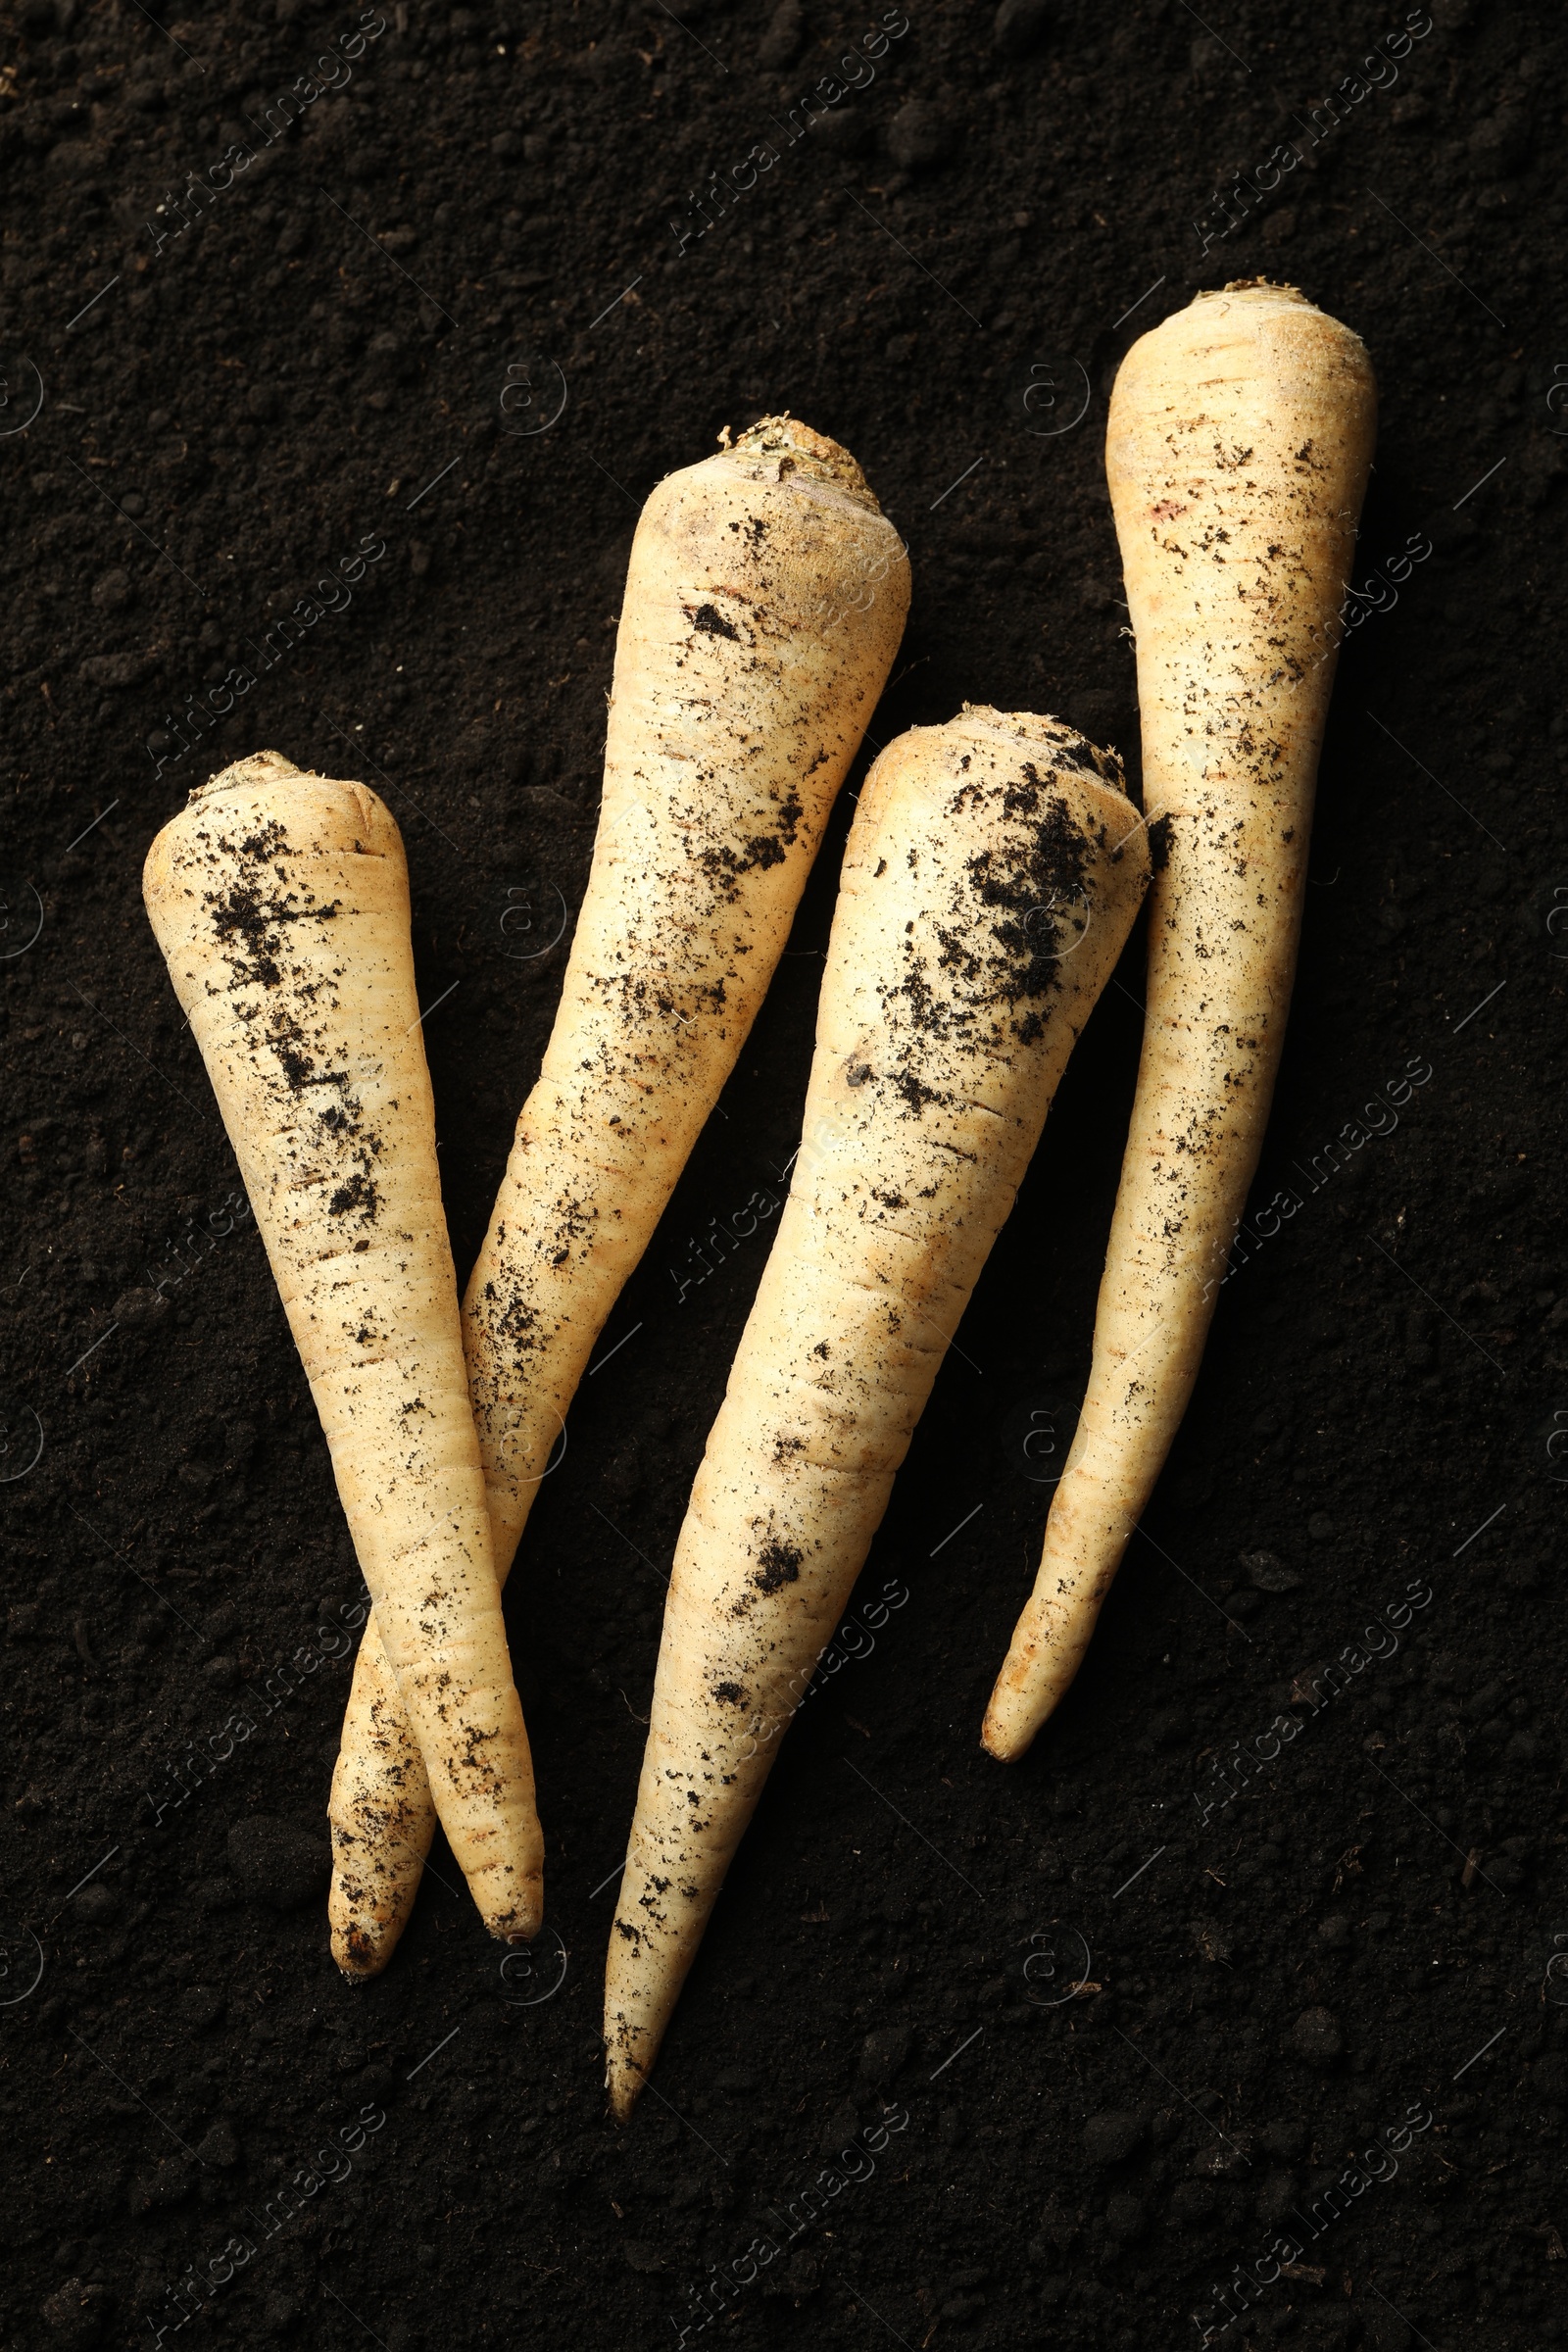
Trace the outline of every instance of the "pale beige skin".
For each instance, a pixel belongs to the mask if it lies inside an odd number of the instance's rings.
[[[1285,1035],[1299,935],[1316,778],[1348,580],[1375,438],[1376,381],[1360,339],[1289,288],[1251,284],[1201,295],[1132,347],[1113,387],[1105,458],[1137,648],[1146,808],[1152,823],[1168,818],[1168,860],[1151,886],[1146,1031],[1133,1113],[1098,1308],[1091,1376],[1078,1430],[1052,1505],[1039,1576],[989,1705],[982,1740],[999,1759],[1021,1756],[1073,1680],[1126,1545],[1150,1499],[1197,1379],[1220,1282],[1259,1156]]]
[[[802,1148],[777,1234],[693,1492],[671,1576],[643,1772],[607,1968],[606,2034],[611,2102],[624,2116],[640,2090],[780,1740],[859,1572],[948,1346],[1027,1167],[1072,1047],[1124,944],[1149,876],[1148,844],[1114,760],[1054,720],[968,708],[956,721],[903,735],[873,765],[851,831],[823,983]]]
[[[500,1571],[504,1579],[581,1376],[616,1298],[643,1252],[740,1053],[781,954],[829,813],[892,666],[908,606],[908,560],[850,454],[798,422],[778,417],[749,430],[733,448],[664,480],[648,501],[633,543],[610,705],[604,793],[594,859],[542,1073],[521,1111],[506,1175],[465,1301],[465,1335]],[[347,1973],[364,1976],[384,1965],[411,1911],[434,1821],[371,1626],[360,1650],[331,1804],[337,1866],[330,1901],[334,1952]]]
[[[337,1486],[422,1760],[418,1768],[488,1929],[513,1939],[537,1933],[542,1905],[542,1848],[528,1742],[508,1657],[483,1478],[469,1402],[454,1269],[441,1199],[432,1100],[419,1024],[404,849],[391,813],[365,785],[309,775],[270,751],[231,765],[199,790],[154,841],[143,875],[147,911],[214,1087],[328,1443]]]

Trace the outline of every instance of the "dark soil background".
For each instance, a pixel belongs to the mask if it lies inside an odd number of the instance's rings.
[[[894,2109],[876,2167],[741,2292],[712,2341],[911,2347],[1197,2347],[1237,2266],[1408,2112],[1431,2118],[1381,2180],[1215,2340],[1519,2352],[1563,2341],[1568,1892],[1561,1743],[1565,23],[1547,6],[1434,6],[1390,84],[1311,147],[1309,114],[1405,12],[1322,0],[910,2],[874,77],[790,146],[787,111],[881,22],[878,8],[658,4],[215,7],[168,21],[122,2],[11,1],[4,72],[4,2342],[658,2346],[849,2140]],[[509,1981],[439,1846],[416,1921],[383,1980],[354,1991],[330,1965],[320,1897],[325,1804],[359,1582],[303,1377],[140,903],[139,871],[154,830],[222,760],[267,745],[385,796],[403,827],[460,1275],[481,1235],[517,1108],[535,1074],[591,850],[615,612],[634,515],[664,471],[706,455],[719,429],[788,406],[860,459],[908,541],[916,597],[875,740],[967,700],[1055,711],[1125,749],[1138,726],[1102,461],[1105,393],[1127,344],[1200,287],[1269,273],[1298,282],[1369,345],[1385,400],[1362,577],[1412,534],[1435,551],[1348,644],[1323,768],[1306,935],[1290,1040],[1245,1258],[1221,1303],[1197,1399],[1069,1702],[1021,1768],[977,1746],[990,1685],[1033,1572],[1049,1494],[1031,1430],[1064,1430],[1085,1367],[1140,1025],[1140,947],[1107,992],[919,1433],[860,1592],[895,1608],[809,1701],[785,1745],[646,2098],[623,2135],[603,2115],[598,2043],[602,1954],[643,1741],[663,1576],[769,1229],[724,1238],[796,1141],[847,798],[752,1044],[570,1418],[508,1597],[535,1742],[554,1936]],[[223,721],[206,694],[362,542],[385,551]],[[1306,159],[1203,253],[1215,188],[1295,136]],[[781,152],[706,233],[687,201],[771,136]],[[178,234],[172,195],[247,140],[258,159]],[[263,152],[262,111],[306,74],[336,83]],[[1349,1121],[1383,1130],[1313,1189],[1313,1158]],[[289,2178],[338,2174],[282,2226],[266,2209]]]

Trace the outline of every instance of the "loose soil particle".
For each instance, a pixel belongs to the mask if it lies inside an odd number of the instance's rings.
[[[1235,0],[1211,32],[1176,2],[143,12],[43,0],[17,13],[0,80],[7,523],[1,2034],[9,2344],[654,2345],[727,2273],[725,2343],[1108,2348],[1198,2345],[1236,2268],[1300,2254],[1212,2341],[1308,2347],[1562,2343],[1560,2136],[1568,2109],[1561,1694],[1564,24],[1558,11],[1433,1],[1431,28],[1380,73],[1368,51],[1401,22]],[[1200,287],[1258,273],[1298,284],[1363,336],[1383,387],[1357,585],[1426,533],[1433,551],[1349,636],[1323,768],[1297,1004],[1265,1157],[1203,1378],[1077,1688],[1028,1762],[1004,1772],[979,1731],[1087,1366],[1096,1287],[1139,1052],[1140,950],[1105,994],[941,1381],[820,1690],[791,1732],[644,2102],[623,2138],[604,2124],[596,2052],[608,1887],[630,1821],[666,1565],[766,1246],[808,1061],[846,801],[726,1100],[608,1334],[528,1530],[508,1617],[535,1747],[552,1926],[529,1956],[488,1944],[441,1846],[388,1975],[338,1980],[314,1898],[298,1910],[230,1865],[271,1838],[320,1839],[359,1589],[323,1444],[194,1050],[138,904],[147,844],[193,784],[273,745],[326,774],[358,771],[405,828],[449,1212],[460,1270],[474,1253],[536,1068],[589,858],[616,612],[635,509],[661,475],[788,407],[862,462],[910,547],[915,607],[875,742],[971,702],[1060,712],[1137,776],[1136,702],[1101,458],[1109,378],[1128,342]],[[235,955],[262,962],[301,912],[264,842]],[[1432,2124],[1316,2237],[1324,2187],[1418,2108]],[[838,2149],[832,2210],[742,2286]],[[825,74],[841,92],[817,132],[787,119]]]

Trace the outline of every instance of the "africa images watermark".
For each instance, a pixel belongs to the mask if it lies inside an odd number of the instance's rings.
[[[335,2138],[329,2136],[310,2161],[298,2167],[266,2202],[259,2217],[251,2208],[245,2209],[258,2233],[256,2240],[232,2233],[219,2254],[209,2258],[204,2268],[190,2263],[179,2279],[165,2292],[168,2317],[146,2316],[155,2349],[172,2329],[175,2333],[243,2270],[269,2242],[305,2212],[311,2201],[329,2183],[348,2178],[353,2169],[349,2156],[363,2152],[368,2136],[379,2132],[387,2121],[385,2110],[373,2103],[363,2106],[357,2118],[338,2128]]]
[[[906,2130],[910,2119],[905,2106],[885,2107],[880,2121],[864,2127],[837,2155],[835,2163],[819,2170],[812,2181],[800,2188],[784,2207],[770,2206],[761,2217],[768,2227],[726,2266],[709,2265],[710,2278],[702,2288],[688,2287],[688,2315],[683,2327],[670,2315],[678,2349],[733,2303],[799,2236],[824,2222],[833,2209],[833,2200],[871,2178],[876,2170],[875,2157],[886,2149],[890,2135]]]
[[[370,532],[361,536],[358,550],[338,559],[340,578],[329,572],[316,582],[316,593],[298,597],[290,612],[269,623],[260,646],[252,639],[246,639],[256,657],[255,671],[265,674],[276,667],[319,620],[342,612],[354,601],[350,584],[359,584],[369,564],[378,564],[387,554],[387,542]],[[243,663],[230,667],[224,680],[198,693],[187,693],[182,710],[170,710],[160,723],[167,748],[160,751],[153,735],[142,746],[154,763],[154,779],[187,757],[208,725],[230,714],[236,704],[257,684],[257,675]]]
[[[1322,1190],[1374,1138],[1392,1134],[1399,1123],[1398,1112],[1412,1102],[1414,1089],[1426,1085],[1435,1073],[1429,1057],[1419,1055],[1408,1058],[1404,1072],[1385,1082],[1383,1091],[1362,1106],[1362,1117],[1347,1121],[1338,1134],[1310,1155],[1309,1174],[1295,1163],[1308,1185],[1308,1195],[1298,1194],[1293,1188],[1281,1188],[1265,1207],[1255,1212],[1250,1225],[1240,1219],[1227,1250],[1227,1271],[1204,1282],[1204,1300],[1231,1280],[1250,1259],[1249,1241],[1254,1249],[1273,1237],[1305,1205],[1305,1198]]]
[[[205,1782],[209,1782],[259,1728],[258,1719],[247,1710],[255,1705],[261,1724],[294,1699],[323,1663],[344,1661],[354,1648],[349,1635],[364,1625],[369,1610],[369,1593],[344,1608],[339,1623],[319,1623],[316,1630],[317,1649],[302,1642],[289,1659],[277,1658],[255,1691],[247,1692],[239,1710],[228,1715],[220,1731],[207,1734],[205,1750],[189,1736],[182,1740],[174,1758],[165,1763],[165,1776],[177,1793],[158,1795],[149,1788],[143,1798],[153,1828],[161,1827],[165,1813],[185,1803]]]
[[[870,1655],[875,1646],[875,1633],[885,1626],[890,1612],[904,1606],[911,1595],[901,1578],[886,1579],[881,1597],[860,1604],[865,1625],[853,1616],[844,1620],[833,1637],[808,1662],[796,1670],[786,1688],[790,1703],[785,1713],[754,1713],[746,1735],[751,1743],[745,1761],[750,1761],[760,1749],[789,1726],[812,1692],[826,1687],[826,1681],[851,1660]],[[724,1696],[739,1690],[736,1685],[720,1686],[714,1695]]]
[[[1434,20],[1425,8],[1408,11],[1402,27],[1383,37],[1361,61],[1361,72],[1345,74],[1323,102],[1311,109],[1308,117],[1295,116],[1307,135],[1306,140],[1279,142],[1262,165],[1255,168],[1251,178],[1237,171],[1227,188],[1218,190],[1193,224],[1201,241],[1202,252],[1243,225],[1250,213],[1273,194],[1313,149],[1345,123],[1375,89],[1389,88],[1399,77],[1396,61],[1407,57],[1416,41],[1424,39],[1434,28]]]
[[[1372,1664],[1397,1653],[1399,1633],[1409,1626],[1413,1612],[1427,1608],[1435,1597],[1432,1586],[1423,1579],[1407,1585],[1405,1598],[1384,1605],[1374,1623],[1364,1628],[1360,1642],[1346,1644],[1338,1657],[1310,1676],[1297,1677],[1290,1704],[1307,1708],[1306,1722],[1315,1719]],[[1246,1744],[1234,1741],[1222,1760],[1218,1751],[1211,1751],[1208,1762],[1215,1788],[1206,1797],[1195,1788],[1193,1798],[1200,1811],[1200,1828],[1243,1793],[1256,1766],[1268,1766],[1305,1726],[1294,1714],[1278,1713],[1267,1730]]]
[[[1291,2216],[1303,2232],[1299,2239],[1286,2231],[1273,2238],[1268,2252],[1248,2264],[1237,2264],[1230,2278],[1213,2293],[1213,2310],[1207,2322],[1194,2314],[1195,2325],[1202,2328],[1201,2346],[1207,2346],[1230,2330],[1282,2276],[1296,2276],[1304,2249],[1347,2213],[1374,2182],[1391,2180],[1398,2172],[1398,2156],[1407,2151],[1415,2135],[1429,2130],[1436,2120],[1429,2108],[1419,2102],[1406,2108],[1404,2121],[1384,2128],[1376,2142],[1348,2164],[1312,2199],[1305,2215],[1293,2206]]]
[[[875,67],[870,61],[884,58],[892,41],[903,38],[910,28],[909,19],[901,8],[885,11],[880,25],[862,36],[861,50],[852,49],[838,61],[843,79],[826,74],[789,109],[784,122],[770,116],[777,128],[788,131],[788,146],[793,147],[853,91],[863,89],[875,78]],[[780,162],[780,153],[764,139],[753,144],[746,156],[725,173],[710,170],[701,190],[688,191],[688,220],[670,220],[677,257],[684,254],[690,244],[708,232],[741,195],[748,194],[759,185],[760,175]],[[812,103],[821,111],[812,116]]]
[[[1348,586],[1335,622],[1339,632],[1318,658],[1316,667],[1338,651],[1347,636],[1375,612],[1391,611],[1399,603],[1398,587],[1407,581],[1415,565],[1428,560],[1435,552],[1433,541],[1423,529],[1408,535],[1404,549],[1384,560],[1384,570],[1371,572],[1363,589]]]
[[[351,61],[362,58],[367,46],[389,28],[378,8],[362,10],[357,28],[334,36],[313,69],[260,109],[261,122],[248,115],[245,119],[258,133],[257,149],[242,141],[231,142],[220,159],[202,175],[188,171],[183,189],[166,188],[163,200],[145,225],[153,241],[152,258],[157,259],[164,248],[207,216],[219,196],[227,193],[263,151],[283,136],[309,106],[327,93],[343,90],[352,78]],[[159,219],[178,225],[158,225]]]

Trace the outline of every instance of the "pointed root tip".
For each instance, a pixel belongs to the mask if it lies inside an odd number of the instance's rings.
[[[991,1700],[981,1729],[981,1746],[996,1760],[1008,1764],[1020,1760],[1031,1746],[1044,1719],[1034,1721],[1031,1713],[1023,1713],[1012,1693],[1004,1693],[1000,1686]]]
[[[651,2055],[647,2065],[632,2055],[632,2045],[646,2040],[646,2030],[635,2026],[624,2010],[612,2005],[615,1995],[607,1991],[604,2035],[606,2058],[605,2080],[611,2115],[618,2123],[626,2123],[646,2083]]]
[[[616,2123],[625,2124],[629,2119],[644,2086],[643,2072],[630,2061],[612,2058],[608,2065],[606,2081],[611,2115]]]
[[[1017,1760],[1020,1751],[1005,1734],[1000,1724],[994,1724],[988,1715],[983,1725],[981,1735],[981,1746],[994,1759],[1004,1763]]]
[[[481,1915],[488,1933],[496,1939],[512,1946],[531,1943],[540,1934],[543,1924],[543,1892],[542,1878],[534,1876],[509,1897],[504,1907],[491,1910],[481,1906]]]
[[[331,1951],[333,1960],[346,1981],[356,1984],[367,1982],[384,1970],[396,1947],[397,1934],[388,1936],[377,1927],[367,1927],[358,1923],[346,1924],[334,1923],[331,1934]]]
[[[332,1957],[343,1976],[351,1983],[365,1982],[380,1974],[389,1963],[410,1916],[417,1879],[409,1886],[394,1891],[403,1898],[388,1904],[384,1887],[377,1902],[375,1885],[347,1863],[342,1831],[332,1824],[333,1844],[337,1848],[327,1904]]]

